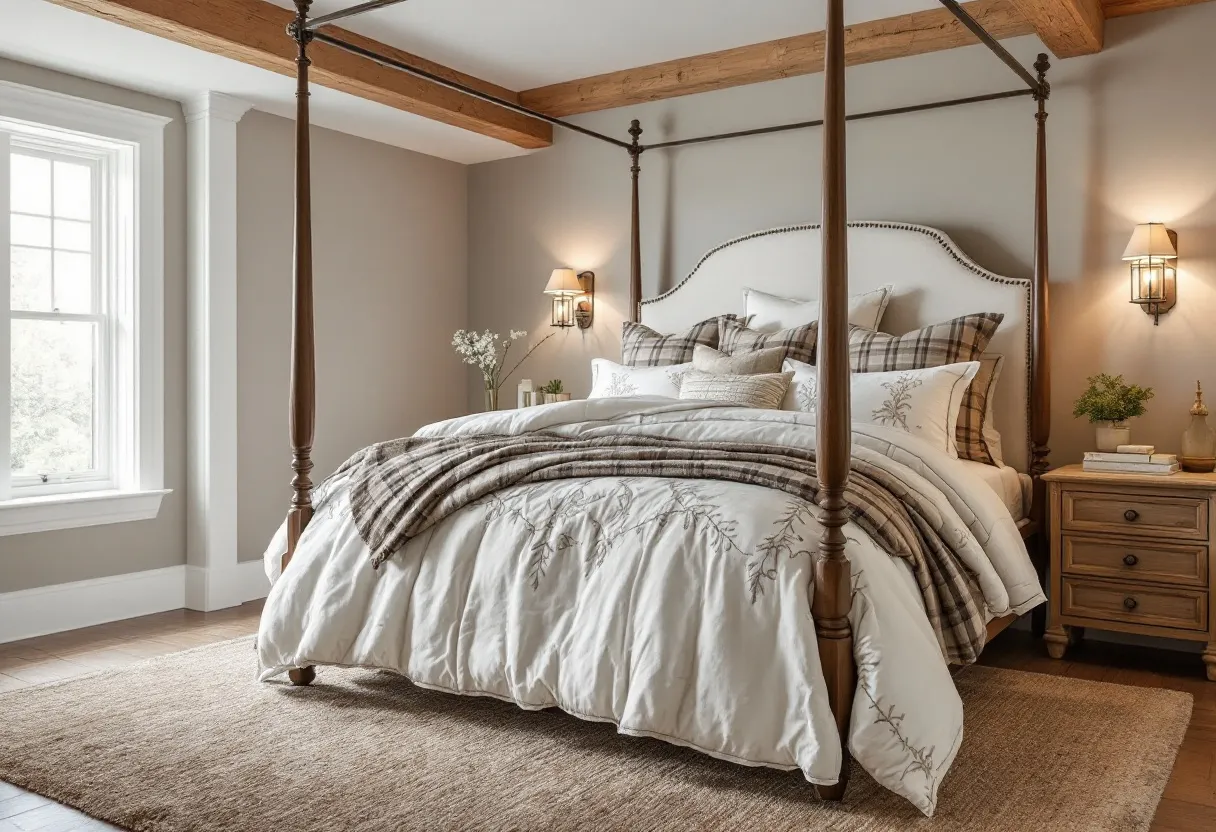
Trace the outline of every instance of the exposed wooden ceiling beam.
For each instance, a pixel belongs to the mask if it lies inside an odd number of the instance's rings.
[[[823,68],[823,32],[815,32],[551,85],[519,93],[521,103],[534,110],[560,117],[818,72]],[[1038,33],[1059,58],[1096,51],[1102,47],[1102,19],[1150,12],[1211,1],[1207,0],[974,0],[961,5],[997,39]],[[974,44],[977,40],[944,8],[851,25],[846,32],[847,62],[852,65],[922,54]]]
[[[1096,53],[1103,48],[1105,19],[1100,0],[1011,0],[1012,4],[1032,25],[1042,41],[1055,56],[1064,58]]]
[[[519,99],[527,108],[557,116],[571,115],[823,71],[824,32],[815,32],[552,85],[522,92]],[[947,10],[943,8],[855,24],[846,29],[846,62],[853,65],[933,52],[978,43],[975,37]],[[976,0],[962,4],[995,38],[1006,38],[1035,32],[1025,18],[1006,0]]]
[[[294,13],[261,0],[49,0],[54,3],[229,58],[294,77],[295,44],[285,33]],[[310,50],[312,79],[318,84],[530,149],[546,147],[552,143],[552,127],[548,123],[514,112],[324,44],[314,43]],[[511,102],[518,102],[518,94],[343,29],[326,28],[335,36]]]

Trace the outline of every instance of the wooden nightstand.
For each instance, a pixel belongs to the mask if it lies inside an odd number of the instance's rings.
[[[1203,658],[1209,680],[1216,681],[1216,616],[1210,613],[1210,600],[1216,596],[1216,570],[1212,569],[1211,552],[1216,545],[1216,474],[1180,473],[1168,476],[1084,472],[1079,464],[1048,471],[1051,549],[1048,622],[1044,638],[1052,658],[1063,658],[1074,628],[1091,628],[1206,642]]]

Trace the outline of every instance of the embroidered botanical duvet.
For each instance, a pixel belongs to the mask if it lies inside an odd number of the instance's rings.
[[[809,600],[819,508],[791,492],[733,479],[619,475],[559,478],[485,490],[409,539],[376,567],[351,509],[351,489],[359,466],[351,466],[316,489],[316,512],[286,572],[278,574],[286,534],[281,528],[265,554],[273,584],[257,639],[263,679],[308,664],[379,667],[401,673],[423,687],[510,700],[526,708],[557,707],[582,718],[614,722],[622,733],[656,737],[738,763],[801,771],[813,784],[835,783],[841,762],[839,740],[823,685]],[[854,592],[852,616],[859,681],[848,740],[853,755],[880,782],[931,815],[939,786],[963,739],[963,715],[912,559],[894,555],[864,530],[861,516],[847,527]],[[1027,611],[1044,599],[1012,519],[998,497],[955,459],[898,429],[856,424],[853,453],[859,464],[906,501],[916,500],[916,518],[964,572],[985,618]],[[463,418],[426,427],[406,446],[475,443],[488,436],[577,440],[562,448],[653,444],[657,440],[700,447],[739,448],[748,443],[813,458],[816,430],[806,415],[654,399],[599,399]]]

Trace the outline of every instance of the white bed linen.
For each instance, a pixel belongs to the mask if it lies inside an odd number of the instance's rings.
[[[528,709],[556,706],[583,718],[614,722],[622,733],[656,737],[739,763],[800,770],[811,783],[834,784],[840,767],[839,739],[824,690],[807,590],[812,564],[807,553],[777,556],[758,599],[748,592],[748,559],[711,543],[709,524],[677,517],[613,548],[594,569],[579,542],[590,534],[588,524],[553,529],[554,551],[533,587],[534,561],[508,511],[479,504],[460,511],[404,547],[376,572],[352,521],[345,489],[338,482],[319,506],[285,574],[278,574],[286,533],[281,527],[266,552],[266,570],[274,583],[262,617],[257,643],[263,679],[308,664],[381,667],[403,674],[423,687],[510,700]],[[851,523],[847,530],[855,591],[851,620],[860,678],[848,740],[853,755],[880,782],[930,815],[963,733],[962,707],[908,569]],[[956,460],[897,429],[859,424],[853,453],[882,465],[899,464],[953,524],[982,589],[991,617],[1024,612],[1045,600],[1012,519],[996,495]],[[543,429],[584,436],[628,431],[700,439],[745,439],[814,445],[814,431],[803,414],[646,399],[600,399],[475,416],[430,426],[419,434],[515,433]],[[781,521],[792,499],[767,489],[733,483],[654,479],[633,480],[630,515],[645,519],[670,498],[671,483],[691,484],[731,527],[739,552],[752,551]],[[516,487],[496,495],[524,516],[567,504],[586,505],[621,481],[603,478]],[[811,517],[794,521],[795,549],[814,546],[820,527]],[[891,709],[905,717],[894,723],[879,717]]]
[[[976,461],[959,459],[959,462],[990,488],[1001,500],[1015,521],[1023,520],[1028,515],[1029,495],[1031,478],[1009,466],[995,466]]]

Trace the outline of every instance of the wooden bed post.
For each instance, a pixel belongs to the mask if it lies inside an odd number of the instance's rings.
[[[1038,74],[1039,87],[1034,96],[1038,104],[1036,116],[1037,127],[1035,205],[1035,248],[1031,311],[1031,392],[1032,400],[1030,423],[1031,454],[1030,473],[1033,479],[1033,497],[1030,518],[1038,522],[1040,539],[1046,538],[1046,510],[1045,487],[1041,477],[1049,468],[1051,414],[1050,410],[1049,313],[1048,301],[1049,273],[1048,192],[1046,126],[1047,117],[1046,103],[1051,91],[1045,76],[1051,64],[1046,53],[1040,53],[1034,66]]]
[[[837,785],[816,787],[822,799],[842,800],[847,784],[849,769],[848,736],[856,679],[851,628],[848,617],[851,607],[851,571],[845,552],[846,540],[843,528],[849,517],[844,495],[849,475],[851,444],[850,371],[848,347],[848,299],[845,116],[845,57],[843,0],[829,0],[827,9],[823,151],[823,188],[821,306],[817,353],[819,417],[817,429],[817,467],[823,530],[814,571],[811,608],[825,683],[842,744],[842,767]]]
[[[297,42],[296,135],[294,261],[289,409],[289,431],[292,450],[292,497],[287,519],[287,550],[282,559],[282,568],[287,569],[301,535],[313,515],[310,472],[315,419],[315,361],[311,216],[308,70],[310,63],[306,50],[313,36],[305,27],[312,0],[295,0],[297,15],[288,32]],[[315,677],[314,667],[291,669],[288,675],[293,685],[309,685]]]
[[[629,308],[631,322],[640,322],[640,307],[642,291],[640,236],[639,182],[640,166],[640,155],[644,151],[639,141],[643,132],[639,120],[634,119],[629,130],[632,140],[628,150],[631,158],[632,192],[631,237],[631,262]]]

